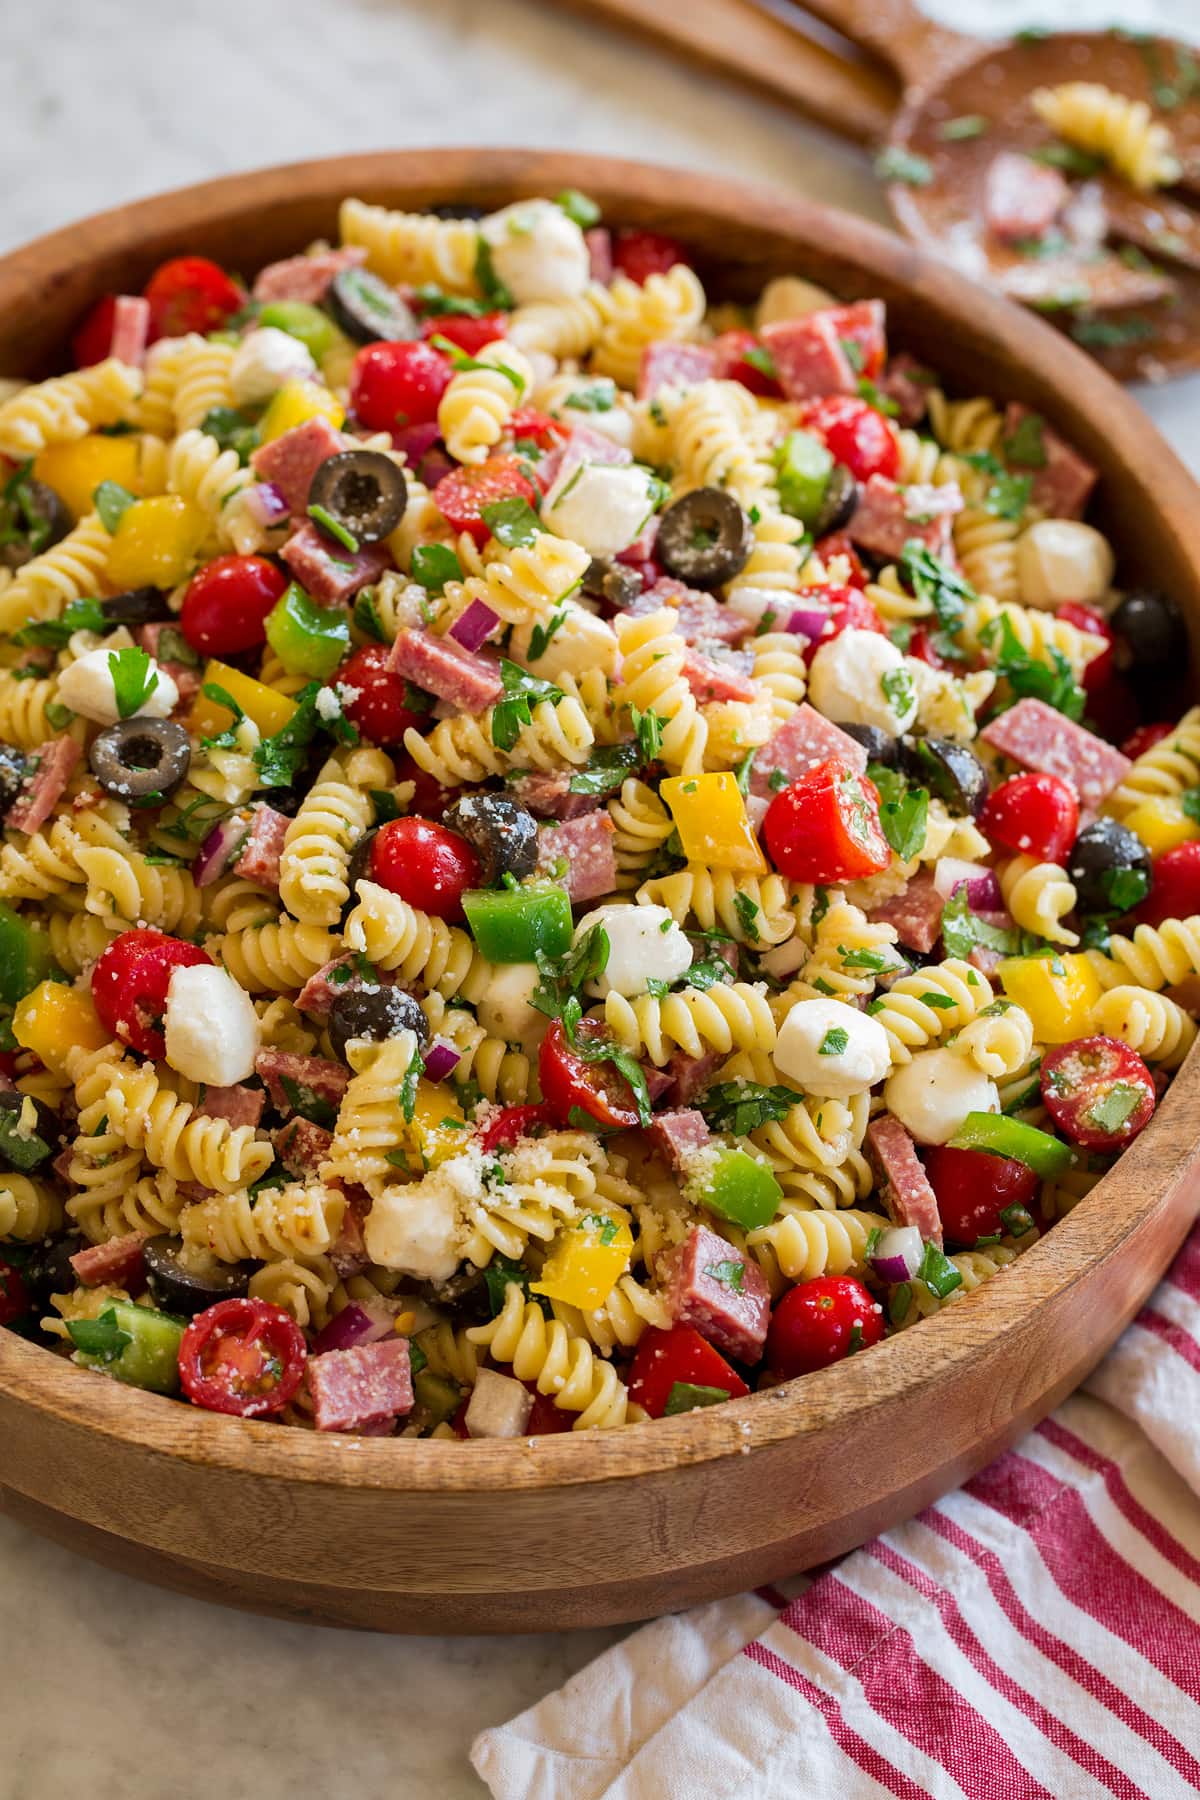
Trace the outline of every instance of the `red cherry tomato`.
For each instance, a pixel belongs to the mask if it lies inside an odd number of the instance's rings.
[[[479,1136],[480,1149],[486,1154],[511,1146],[520,1138],[530,1134],[539,1127],[554,1123],[550,1108],[544,1104],[525,1104],[507,1107],[494,1115]]]
[[[354,691],[357,697],[345,707],[346,715],[366,739],[378,745],[402,744],[405,731],[411,727],[422,734],[429,724],[429,713],[416,711],[407,702],[408,689],[404,678],[388,667],[389,645],[369,644],[356,651],[338,671],[337,680],[342,687]]]
[[[577,1108],[607,1128],[629,1128],[639,1123],[636,1101],[628,1082],[611,1062],[588,1062],[569,1044],[562,1023],[556,1019],[545,1034],[539,1054],[539,1080],[545,1103],[555,1121],[565,1126],[573,1109]],[[576,1028],[576,1037],[591,1042],[607,1041],[608,1035],[601,1021],[584,1018]]]
[[[373,430],[392,430],[435,420],[440,400],[454,373],[451,361],[444,353],[423,342],[378,341],[365,345],[356,355],[352,366],[349,387],[351,407],[359,422]]]
[[[7,1262],[0,1258],[0,1327],[9,1325],[32,1311],[32,1302],[28,1289],[20,1272]]]
[[[550,1435],[573,1430],[573,1415],[555,1405],[552,1397],[539,1393],[535,1382],[528,1381],[524,1384],[534,1400],[522,1436]]]
[[[542,452],[558,447],[570,434],[568,428],[558,421],[533,406],[517,408],[510,417],[508,430],[514,442],[526,443],[531,440]]]
[[[258,1299],[241,1298],[221,1301],[195,1316],[184,1332],[179,1354],[180,1377],[185,1392],[193,1403],[208,1410],[245,1417],[259,1417],[281,1411],[296,1394],[304,1374],[307,1355],[303,1331],[282,1308]]]
[[[814,548],[827,567],[834,556],[846,558],[850,566],[847,585],[860,589],[865,588],[868,579],[867,572],[853,544],[845,532],[828,533],[816,541]]]
[[[253,648],[265,642],[265,619],[289,583],[287,576],[263,556],[230,554],[218,557],[201,567],[190,582],[184,596],[180,624],[187,641],[202,654],[224,658]]]
[[[393,758],[397,772],[397,783],[413,782],[414,793],[411,805],[414,813],[426,817],[439,817],[456,798],[457,790],[445,788],[423,769],[405,752]]]
[[[934,641],[932,632],[924,626],[917,626],[913,630],[908,649],[907,654],[934,669],[944,669],[951,666],[938,649]]]
[[[632,229],[620,230],[616,235],[613,246],[613,260],[615,268],[641,286],[651,274],[664,274],[677,263],[688,261],[683,247],[678,241],[666,235],[651,231]]]
[[[150,339],[184,335],[191,332],[203,334],[221,328],[245,303],[245,292],[215,263],[203,257],[189,255],[167,260],[155,270],[143,291],[150,304]]]
[[[766,1360],[771,1371],[786,1378],[810,1373],[833,1364],[858,1350],[874,1346],[884,1334],[881,1308],[861,1282],[849,1276],[816,1278],[789,1289],[774,1308],[767,1337]]]
[[[1168,919],[1187,918],[1200,911],[1200,841],[1193,840],[1176,846],[1153,860],[1151,868],[1151,887],[1148,895],[1136,909],[1135,916],[1139,923],[1158,926]]]
[[[1115,673],[1115,644],[1114,635],[1104,614],[1094,607],[1081,602],[1068,601],[1057,608],[1057,616],[1081,630],[1105,638],[1105,647],[1085,665],[1081,679],[1085,691],[1090,695],[1106,686]]]
[[[980,1151],[943,1146],[932,1146],[925,1154],[925,1169],[934,1190],[947,1241],[969,1248],[980,1238],[1003,1233],[1007,1226],[1002,1214],[1015,1205],[1032,1212],[1039,1196],[1040,1181],[1035,1171],[1017,1160]]]
[[[804,652],[806,660],[810,664],[818,648],[849,629],[871,631],[886,635],[886,628],[875,607],[860,590],[852,586],[820,585],[803,591],[803,603],[827,607],[829,612],[828,621],[819,638],[808,645]]]
[[[80,367],[90,366],[105,359],[110,354],[116,309],[116,296],[106,295],[96,302],[85,316],[72,339],[72,348],[76,364]]]
[[[641,1338],[630,1371],[628,1384],[630,1397],[653,1417],[662,1418],[676,1384],[725,1390],[730,1398],[742,1397],[749,1392],[747,1385],[728,1362],[694,1328],[678,1325],[668,1329],[651,1327]]]
[[[375,836],[370,855],[370,878],[421,911],[451,923],[462,920],[462,893],[479,884],[479,862],[467,840],[441,825],[420,817],[410,816],[386,822]]]
[[[1176,727],[1173,721],[1160,721],[1141,725],[1120,744],[1122,754],[1134,761],[1148,750],[1172,735]]]
[[[500,500],[514,496],[523,498],[532,504],[537,499],[535,487],[525,472],[524,460],[514,455],[492,456],[481,465],[456,468],[442,478],[434,488],[432,496],[435,505],[455,531],[469,531],[481,548],[492,534],[482,516],[483,509]]]
[[[505,337],[509,315],[501,310],[477,316],[466,313],[450,313],[426,319],[422,325],[422,336],[425,341],[435,337],[443,337],[473,357],[485,346]]]
[[[165,1054],[165,1040],[162,1026],[171,976],[176,968],[212,964],[212,959],[201,947],[150,929],[137,929],[122,934],[109,944],[93,968],[91,980],[92,997],[103,1026],[145,1056],[160,1060]]]
[[[768,851],[778,871],[793,880],[823,884],[862,878],[886,868],[892,854],[879,822],[879,794],[872,782],[835,757],[808,771],[773,798],[763,824]]]
[[[822,437],[828,449],[838,462],[846,466],[857,480],[866,482],[874,473],[894,480],[899,468],[899,451],[896,438],[883,414],[854,395],[833,394],[811,402],[802,413],[803,427]]]
[[[874,379],[883,369],[886,353],[886,344],[882,318],[883,309],[878,302],[861,301],[825,310],[824,316],[832,323],[839,339],[844,343],[855,343],[861,353],[861,366],[855,371],[868,379]]]
[[[1043,1101],[1058,1128],[1073,1142],[1094,1150],[1118,1150],[1130,1142],[1147,1125],[1156,1105],[1154,1080],[1141,1057],[1122,1041],[1098,1035],[1058,1045],[1044,1053],[1040,1078]]]
[[[979,822],[994,846],[1030,854],[1047,861],[1061,863],[1074,842],[1079,828],[1079,806],[1075,791],[1058,776],[1040,773],[1022,773],[1002,782],[988,797]]]
[[[736,328],[723,333],[715,339],[712,347],[716,354],[716,374],[718,378],[737,381],[756,395],[779,398],[782,392],[779,381],[767,371],[771,365],[770,356],[755,332],[744,328]]]

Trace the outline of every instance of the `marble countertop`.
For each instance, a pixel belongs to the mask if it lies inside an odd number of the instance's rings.
[[[536,0],[224,0],[91,0],[45,0],[7,20],[0,158],[7,172],[0,251],[85,213],[164,188],[251,166],[381,146],[506,142],[612,152],[775,183],[884,218],[884,208],[865,159],[775,107],[704,77]],[[251,1799],[304,1793],[462,1800],[485,1793],[465,1761],[471,1737],[557,1686],[620,1634],[610,1631],[504,1639],[377,1638],[246,1617],[137,1584],[91,1565],[0,1518],[0,1639],[8,1653],[0,1694],[0,1800],[44,1800],[70,1790],[94,1800]],[[982,30],[1036,23],[1128,23],[1196,33],[1195,0],[938,0],[929,10]],[[1191,466],[1200,468],[1200,378],[1143,397]]]

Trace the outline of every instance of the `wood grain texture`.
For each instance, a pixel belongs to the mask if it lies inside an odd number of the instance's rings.
[[[1148,1130],[1090,1196],[1020,1262],[931,1321],[826,1373],[715,1409],[611,1433],[463,1444],[336,1438],[212,1416],[84,1374],[47,1352],[0,1331],[0,1496],[10,1512],[84,1553],[189,1593],[295,1617],[378,1629],[440,1632],[561,1628],[633,1619],[690,1604],[826,1560],[927,1503],[1010,1443],[1078,1382],[1140,1305],[1200,1209],[1200,1064],[1190,1059]],[[605,159],[476,149],[363,156],[264,171],[144,202],[36,242],[0,265],[0,372],[47,370],[83,308],[104,289],[136,287],[163,256],[190,248],[248,270],[332,230],[342,194],[411,207],[469,199],[488,206],[573,184],[592,194],[615,221],[670,229],[689,242],[713,294],[750,297],[770,275],[796,270],[850,298],[879,292],[888,300],[893,340],[931,361],[962,389],[1019,398],[1047,414],[1104,472],[1098,514],[1139,578],[1172,591],[1200,632],[1200,506],[1194,485],[1142,412],[1083,355],[1047,328],[870,224],[767,191]]]

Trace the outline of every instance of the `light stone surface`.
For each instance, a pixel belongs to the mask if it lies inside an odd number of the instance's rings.
[[[372,147],[495,142],[605,151],[779,184],[885,217],[866,159],[773,107],[535,0],[170,0],[40,0],[39,6],[10,7],[5,22],[0,158],[6,173],[0,251],[88,212],[168,187],[247,167]],[[484,1790],[467,1766],[466,1750],[476,1731],[524,1709],[620,1635],[612,1632],[507,1639],[386,1639],[255,1619],[144,1587],[88,1564],[0,1519],[0,1637],[6,1660],[0,1688],[0,1800],[45,1800],[70,1791],[94,1800],[270,1800],[300,1794],[363,1800],[477,1800]],[[1062,19],[1076,25],[1123,22],[1200,33],[1194,0],[936,0],[942,19],[993,31]],[[1194,467],[1200,465],[1200,380],[1146,395],[1150,409]],[[613,1520],[613,1557],[635,1520]]]

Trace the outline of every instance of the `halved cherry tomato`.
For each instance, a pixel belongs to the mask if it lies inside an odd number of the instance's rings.
[[[384,644],[369,644],[356,651],[338,671],[337,680],[344,689],[353,691],[357,695],[345,708],[345,714],[366,738],[378,745],[395,745],[403,741],[405,731],[411,727],[423,734],[429,722],[429,713],[414,711],[407,703],[408,688],[405,679],[388,666],[390,647]]]
[[[771,1371],[787,1379],[829,1366],[858,1350],[874,1346],[884,1334],[881,1308],[862,1283],[850,1276],[816,1278],[787,1290],[773,1310],[766,1346],[766,1360]]]
[[[215,263],[204,257],[188,255],[168,260],[158,267],[147,282],[143,293],[150,304],[150,339],[184,335],[191,332],[204,334],[221,328],[245,303],[245,292]]]
[[[351,408],[361,424],[373,430],[392,430],[436,419],[439,403],[454,373],[451,361],[443,352],[422,341],[381,341],[367,344],[356,354],[351,371],[349,390]]]
[[[1094,1150],[1117,1150],[1128,1144],[1147,1124],[1155,1109],[1156,1091],[1153,1079],[1143,1059],[1122,1041],[1098,1035],[1058,1045],[1044,1053],[1040,1078],[1043,1101],[1058,1128],[1073,1142]]]
[[[978,823],[994,845],[1056,863],[1061,862],[1075,841],[1079,825],[1079,806],[1075,791],[1061,778],[1045,773],[1021,773],[1001,783],[988,797]]]
[[[778,871],[793,880],[823,884],[858,879],[886,868],[892,853],[879,823],[879,794],[872,782],[835,757],[809,770],[774,797],[765,817],[763,830],[768,850]]]
[[[554,1121],[549,1107],[543,1103],[510,1106],[493,1115],[479,1137],[480,1148],[485,1155],[512,1145],[521,1137],[528,1135],[538,1127],[551,1125]]]
[[[20,1271],[6,1261],[0,1258],[0,1327],[9,1325],[29,1313],[32,1308],[31,1296]]]
[[[463,918],[462,895],[468,889],[479,885],[480,873],[477,855],[467,840],[437,823],[413,815],[386,822],[379,830],[372,845],[369,862],[370,878],[420,911],[454,924]]]
[[[945,669],[952,666],[938,649],[934,639],[934,635],[927,627],[917,626],[913,630],[909,644],[907,654],[934,669]]]
[[[1039,1195],[1040,1179],[1031,1167],[1014,1159],[980,1151],[939,1145],[925,1152],[925,1168],[935,1193],[946,1239],[956,1245],[969,1248],[980,1238],[1003,1233],[1007,1224],[1001,1215],[1015,1204],[1031,1212]]]
[[[78,367],[90,366],[105,359],[110,353],[116,310],[116,295],[105,295],[95,303],[85,316],[72,339],[72,349]]]
[[[1152,861],[1150,892],[1136,909],[1135,916],[1139,923],[1158,926],[1168,919],[1187,918],[1200,911],[1200,839],[1178,844]]]
[[[289,583],[286,575],[262,555],[222,555],[201,567],[187,587],[180,616],[181,629],[190,644],[205,655],[226,658],[265,643],[265,620]]]
[[[483,509],[500,500],[511,497],[523,498],[532,504],[536,499],[536,490],[525,471],[522,459],[513,455],[492,456],[481,465],[456,468],[438,482],[431,495],[435,505],[455,531],[469,531],[481,548],[492,534],[482,516]]]
[[[746,1383],[716,1349],[691,1327],[677,1325],[667,1329],[651,1327],[641,1338],[630,1371],[628,1384],[630,1397],[655,1419],[663,1416],[673,1389],[677,1384],[696,1387],[722,1389],[733,1399],[749,1393]]]
[[[91,979],[92,997],[103,1026],[145,1056],[160,1060],[165,1054],[165,1039],[162,1024],[171,976],[176,968],[212,963],[212,958],[198,946],[145,927],[123,933],[108,945],[93,969]]]
[[[523,1383],[534,1399],[523,1435],[549,1435],[573,1430],[573,1415],[556,1405],[551,1397],[540,1393],[535,1382],[529,1381]]]
[[[398,783],[412,782],[414,789],[412,808],[415,813],[425,817],[440,817],[456,797],[457,790],[445,788],[426,771],[416,764],[409,754],[405,752],[393,758],[396,767]]]
[[[717,357],[715,372],[718,378],[736,381],[755,394],[768,397],[779,397],[782,391],[778,380],[768,372],[771,365],[769,353],[755,332],[745,328],[735,328],[721,334],[715,339],[712,347]],[[755,360],[748,360],[748,351]]]
[[[809,403],[802,413],[803,427],[821,436],[835,460],[846,466],[857,480],[866,482],[874,473],[894,480],[899,468],[899,451],[896,438],[883,414],[854,395],[831,394]]]
[[[816,541],[814,548],[827,567],[833,557],[845,557],[849,563],[848,586],[864,589],[868,580],[867,572],[852,542],[845,532],[828,533]]]
[[[683,246],[674,238],[652,231],[629,228],[617,232],[613,246],[613,260],[615,268],[640,285],[644,284],[649,275],[665,273],[676,264],[688,260]]]
[[[632,1089],[614,1065],[607,1062],[587,1062],[571,1047],[561,1021],[555,1020],[546,1033],[539,1054],[539,1081],[546,1105],[555,1121],[566,1124],[573,1109],[579,1109],[604,1127],[628,1129],[638,1123],[638,1113]],[[584,1018],[576,1028],[576,1037],[596,1042],[606,1041],[609,1035],[601,1021]]]
[[[566,426],[533,406],[517,408],[510,417],[508,429],[513,441],[525,443],[531,441],[542,451],[550,450],[563,443],[570,434]]]
[[[451,313],[428,318],[422,324],[422,338],[443,337],[474,357],[485,346],[505,337],[509,314],[500,310],[485,314]]]
[[[259,1299],[241,1298],[221,1301],[195,1316],[183,1334],[179,1355],[180,1378],[185,1392],[193,1403],[208,1410],[245,1417],[259,1417],[281,1411],[296,1394],[304,1374],[307,1353],[303,1331],[282,1308]]]
[[[1104,687],[1115,673],[1115,641],[1113,632],[1104,614],[1097,608],[1081,602],[1069,601],[1057,607],[1057,616],[1081,630],[1104,638],[1107,646],[1085,665],[1081,678],[1083,687],[1089,695]]]
[[[1141,725],[1120,744],[1121,753],[1132,760],[1135,760],[1157,744],[1170,737],[1176,728],[1173,721],[1159,721]]]

